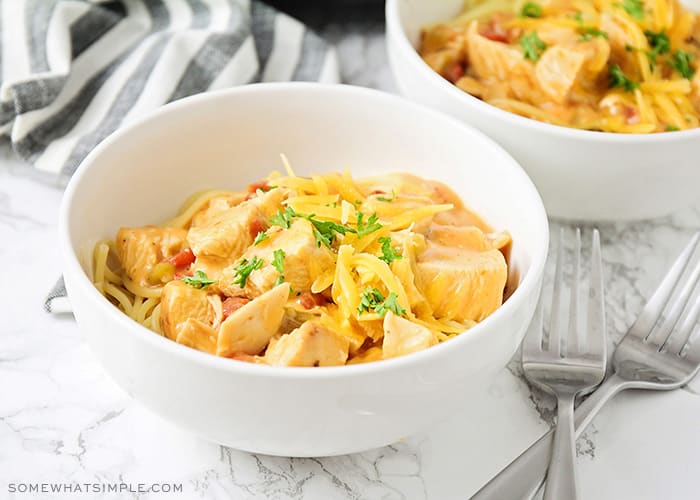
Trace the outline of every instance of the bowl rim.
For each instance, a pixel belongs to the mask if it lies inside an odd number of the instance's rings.
[[[479,336],[496,334],[488,331],[489,325],[496,323],[527,300],[527,295],[539,293],[549,246],[549,224],[541,197],[530,179],[520,165],[496,143],[481,132],[453,118],[395,95],[372,89],[348,85],[295,82],[259,83],[198,94],[162,106],[111,134],[87,155],[69,181],[61,204],[59,218],[59,237],[64,269],[71,285],[81,289],[82,295],[90,301],[84,307],[94,308],[109,321],[115,323],[124,334],[135,335],[139,341],[148,343],[153,347],[196,364],[233,373],[275,378],[280,377],[300,379],[325,379],[358,375],[373,375],[427,362],[444,354],[446,350],[454,348],[453,342],[462,343]],[[171,114],[176,114],[205,102],[253,93],[294,92],[300,91],[353,95],[360,99],[370,99],[403,108],[408,112],[423,114],[427,119],[440,121],[451,127],[458,127],[465,133],[471,134],[498,158],[523,187],[524,195],[532,200],[532,209],[536,216],[530,223],[542,235],[530,259],[529,268],[516,289],[506,302],[480,323],[469,329],[469,335],[459,334],[448,342],[441,343],[418,352],[394,358],[361,364],[324,367],[278,367],[230,360],[199,351],[170,340],[135,322],[106,299],[95,287],[80,264],[80,260],[71,242],[73,221],[69,217],[71,212],[80,213],[74,207],[74,200],[87,173],[100,165],[99,158],[105,150],[132,134],[137,134]]]
[[[586,130],[552,124],[521,116],[515,113],[501,109],[461,90],[434,71],[419,55],[416,49],[409,40],[399,15],[399,3],[406,0],[387,0],[385,6],[387,45],[389,52],[393,40],[397,45],[397,49],[402,51],[407,61],[432,83],[463,105],[478,109],[488,114],[493,118],[507,122],[512,125],[527,128],[531,128],[539,132],[572,139],[607,142],[617,144],[638,144],[642,142],[650,142],[655,143],[668,141],[672,142],[700,138],[700,127],[679,131],[656,133],[620,133]],[[401,87],[400,82],[396,78],[397,86]]]

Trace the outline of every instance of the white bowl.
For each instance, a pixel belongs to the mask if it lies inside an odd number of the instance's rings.
[[[284,456],[317,456],[350,453],[385,445],[421,430],[448,415],[453,405],[485,389],[489,377],[504,367],[514,353],[534,312],[548,246],[548,226],[541,199],[528,177],[512,158],[484,135],[452,119],[394,96],[355,87],[306,84],[261,84],[196,96],[166,106],[146,119],[121,130],[100,144],[81,165],[67,188],[61,212],[60,238],[65,260],[65,280],[78,324],[106,371],[127,392],[159,415],[208,439],[243,450]],[[239,189],[276,169],[280,169],[279,154],[284,151],[300,175],[349,168],[357,177],[385,171],[405,171],[448,182],[466,202],[496,228],[512,231],[512,279],[519,280],[518,288],[502,307],[476,327],[448,342],[405,357],[362,365],[321,368],[279,368],[238,362],[205,354],[165,339],[128,318],[98,293],[90,281],[89,256],[96,239],[113,236],[120,225],[142,225],[168,219],[191,192],[212,187]]]
[[[585,131],[552,125],[522,117],[490,105],[456,87],[431,69],[416,52],[421,29],[425,25],[453,18],[462,8],[464,0],[386,0],[387,44],[390,63],[398,88],[402,94],[413,100],[452,115],[480,129],[504,147],[527,171],[540,191],[550,216],[582,220],[631,220],[665,215],[700,199],[700,129],[671,133],[630,135]]]

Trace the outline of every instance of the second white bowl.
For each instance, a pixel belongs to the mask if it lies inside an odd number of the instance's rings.
[[[490,105],[464,92],[433,71],[416,52],[422,26],[454,18],[463,6],[463,0],[388,0],[386,4],[387,44],[391,67],[400,92],[411,99],[452,115],[478,128],[497,141],[523,166],[535,183],[542,196],[549,216],[583,220],[628,220],[662,216],[700,200],[700,129],[661,134],[629,135],[585,131],[551,125],[522,117]]]

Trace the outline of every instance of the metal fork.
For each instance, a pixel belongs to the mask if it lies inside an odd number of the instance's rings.
[[[549,480],[545,488],[544,500],[575,500],[577,496],[575,466],[574,401],[579,393],[591,391],[603,381],[606,368],[606,345],[600,240],[598,231],[594,230],[593,234],[591,274],[588,310],[588,322],[585,329],[581,328],[579,318],[579,285],[581,277],[581,231],[577,227],[574,256],[574,268],[571,286],[569,318],[568,326],[561,323],[561,298],[564,279],[563,273],[564,257],[564,230],[560,233],[552,301],[548,342],[543,347],[543,315],[541,298],[535,321],[522,345],[522,365],[525,376],[532,383],[556,396],[558,416],[550,464]]]
[[[700,258],[694,266],[689,265],[700,240],[700,232],[695,234],[688,245],[676,260],[658,288],[647,303],[639,317],[619,344],[613,356],[613,374],[586,400],[576,409],[575,418],[576,436],[580,435],[606,402],[621,391],[631,389],[672,390],[685,385],[695,377],[700,369],[700,340],[694,335],[700,316],[700,296],[693,299],[700,276]],[[549,462],[552,434],[550,430],[483,487],[473,496],[471,500],[493,500],[531,498],[541,486]]]

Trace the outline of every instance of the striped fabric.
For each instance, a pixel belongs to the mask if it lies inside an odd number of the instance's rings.
[[[317,81],[335,83],[340,80],[334,51],[320,38],[297,21],[259,1],[239,0],[0,0],[0,135],[8,136],[15,151],[51,180],[65,185],[83,159],[99,142],[117,128],[164,104],[196,93],[259,81]],[[44,304],[47,312],[62,313],[71,311],[62,278],[50,292]]]
[[[253,82],[292,80],[338,82],[338,71],[334,52],[316,35],[297,21],[255,0],[34,0],[0,0],[0,134],[10,137],[14,151],[59,184],[65,184],[86,154],[115,129],[168,102],[200,92]]]

